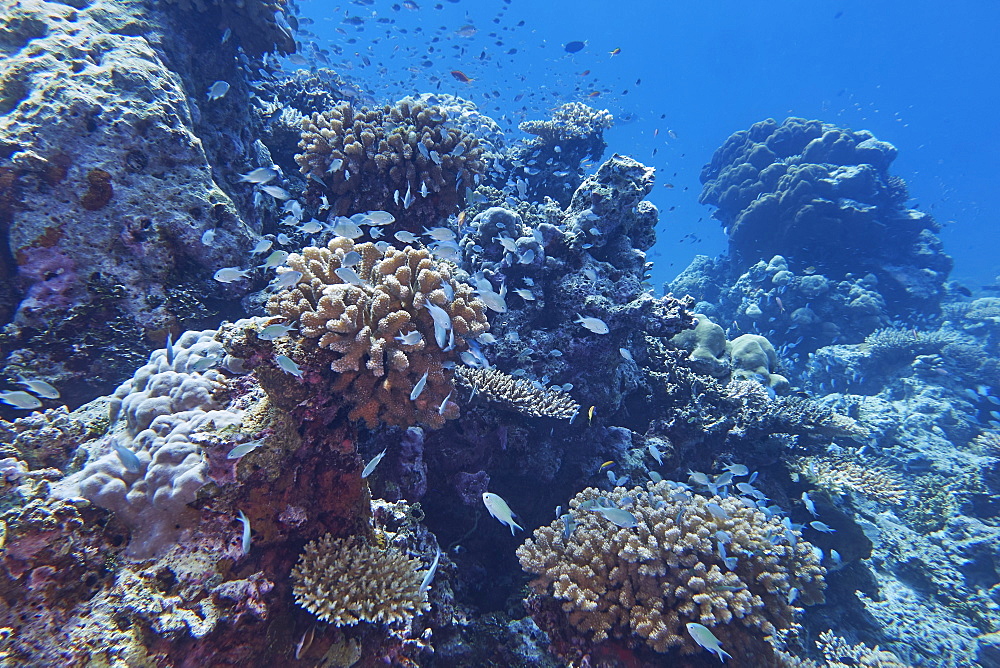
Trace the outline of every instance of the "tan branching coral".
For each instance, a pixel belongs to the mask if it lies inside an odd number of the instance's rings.
[[[388,247],[383,251],[373,243],[355,244],[352,240],[338,236],[325,247],[307,247],[287,258],[288,270],[302,273],[297,284],[272,296],[266,305],[269,312],[297,323],[302,336],[315,340],[319,347],[338,353],[330,367],[339,374],[332,387],[354,405],[350,419],[363,419],[374,428],[380,421],[404,427],[420,422],[436,429],[459,414],[457,404],[447,398],[453,393],[452,374],[443,363],[456,360],[467,347],[466,340],[476,337],[489,329],[485,304],[473,296],[471,287],[454,279],[447,264],[437,262],[426,249]],[[435,324],[427,304],[439,306],[450,319],[451,327],[444,347],[436,343]],[[358,275],[355,279],[342,265],[346,254],[356,251],[362,259],[350,269]],[[426,373],[425,387],[414,400],[409,397]]]
[[[845,639],[834,634],[830,629],[819,635],[816,645],[823,655],[824,659],[822,663],[807,659],[801,659],[785,652],[778,652],[778,665],[788,668],[848,668],[852,667],[869,668],[909,668],[909,664],[905,663],[892,653],[881,649],[877,646],[871,648],[863,644],[849,645]]]
[[[405,220],[436,221],[456,212],[467,187],[475,188],[478,175],[484,172],[483,149],[474,135],[448,123],[448,114],[442,107],[406,97],[393,106],[355,108],[348,102],[341,103],[329,110],[304,119],[296,160],[302,173],[312,181],[321,184],[336,197],[330,198],[336,213],[346,215],[371,210],[386,210]],[[409,207],[404,202],[409,196],[414,200]]]
[[[841,496],[851,491],[887,504],[898,505],[906,498],[907,492],[892,473],[884,468],[846,455],[837,457],[829,456],[811,456],[798,459],[792,464],[798,473],[821,489],[834,496]]]
[[[570,419],[580,410],[580,405],[569,396],[566,392],[540,388],[525,379],[519,379],[502,372],[495,368],[480,368],[458,367],[456,371],[456,377],[461,384],[469,388],[487,400],[523,414],[535,417],[553,417],[563,419]]]
[[[592,642],[637,635],[659,653],[678,646],[683,654],[702,651],[685,631],[685,623],[696,622],[708,626],[729,651],[745,643],[748,634],[762,638],[793,625],[801,606],[823,601],[824,572],[811,548],[794,530],[795,543],[790,543],[781,521],[746,506],[739,497],[697,497],[669,480],[632,489],[619,487],[607,494],[589,487],[570,501],[570,514],[538,529],[517,551],[523,570],[540,575],[531,585],[538,596],[556,598],[570,625]],[[635,528],[621,528],[592,508],[603,505],[629,511],[638,524]],[[734,559],[727,565],[723,553]],[[573,529],[567,541],[566,527]]]
[[[336,626],[353,626],[360,622],[379,624],[405,623],[424,610],[429,609],[426,592],[421,590],[422,575],[420,560],[409,558],[394,548],[381,549],[356,536],[339,539],[328,534],[307,544],[299,561],[292,570],[293,592],[296,603],[324,621]]]

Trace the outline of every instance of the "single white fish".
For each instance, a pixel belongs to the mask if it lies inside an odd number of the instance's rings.
[[[825,533],[834,533],[836,530],[820,521],[811,521],[809,524],[810,527],[817,531]]]
[[[630,351],[626,348],[619,348],[619,351],[622,357],[628,361],[635,362],[635,361]]]
[[[314,234],[323,230],[323,224],[316,220],[311,220],[301,225],[299,230],[306,234]]]
[[[380,239],[384,233],[383,229],[376,227],[371,227],[368,232],[370,237],[374,240]]]
[[[262,167],[253,170],[245,174],[240,175],[239,182],[249,182],[247,183],[265,185],[278,176],[278,172],[273,169],[268,167]]]
[[[299,378],[302,378],[302,372],[298,365],[290,358],[284,355],[279,355],[275,357],[276,364],[285,372]]]
[[[294,271],[286,271],[277,276],[277,278],[270,284],[270,288],[276,291],[290,287],[296,284],[302,278],[302,272]]]
[[[478,293],[478,297],[484,302],[489,309],[495,312],[502,313],[507,312],[507,306],[504,298],[502,295],[491,290],[480,290]]]
[[[607,334],[610,330],[607,324],[601,319],[594,317],[585,317],[579,314],[578,313],[577,320],[574,321],[590,331],[597,334]]]
[[[397,335],[394,339],[405,345],[417,345],[422,342],[423,338],[421,333],[415,330],[403,335]]]
[[[659,465],[662,465],[662,454],[654,442],[648,442],[647,449],[649,453]]]
[[[745,465],[739,464],[729,464],[724,468],[735,476],[740,477],[747,476],[749,473],[749,469]]]
[[[285,337],[295,326],[291,325],[278,323],[269,325],[261,329],[257,334],[259,339],[269,341],[280,339]]]
[[[238,518],[243,525],[241,548],[245,556],[248,552],[251,545],[251,533],[250,522],[248,518],[241,509],[238,512]]]
[[[453,391],[449,393],[441,403],[437,412],[441,415],[443,415],[446,409],[447,404],[451,397],[453,393]]]
[[[715,503],[707,503],[705,507],[713,516],[719,519],[729,519],[730,517],[727,511],[719,505]]]
[[[510,528],[512,536],[515,534],[515,528],[524,531],[523,527],[519,526],[513,519],[514,515],[506,502],[503,498],[496,494],[488,492],[484,492],[482,496],[484,504],[491,516]]]
[[[419,192],[421,196],[425,198],[429,195],[429,191],[427,187],[426,182],[422,182],[421,187]]]
[[[337,223],[333,226],[332,231],[336,236],[352,239],[356,239],[362,236],[364,232],[358,225],[350,220],[351,219],[341,217],[337,219]]]
[[[429,371],[425,371],[421,378],[417,382],[414,386],[410,394],[410,400],[416,400],[424,390],[426,385]]]
[[[174,362],[175,357],[175,353],[173,345],[172,332],[168,331],[165,343],[165,355],[168,365],[172,366]]]
[[[292,243],[291,239],[284,233],[280,233],[276,235],[276,239],[279,244],[286,246]]]
[[[267,194],[278,200],[288,200],[291,196],[288,191],[278,186],[270,185],[261,186],[261,190]]]
[[[246,455],[263,444],[262,439],[241,444],[234,447],[227,455],[227,459],[238,459]]]
[[[345,267],[340,267],[334,270],[334,272],[340,279],[347,283],[354,285],[363,285],[364,281],[353,268]]]
[[[361,479],[366,479],[376,468],[386,454],[386,449],[384,449],[369,461],[363,469],[361,475]]]
[[[638,526],[638,522],[634,515],[627,511],[619,508],[609,507],[595,507],[590,509],[591,511],[599,514],[603,517],[617,526],[624,528],[633,528]]]
[[[519,260],[519,264],[526,264],[524,265],[532,264],[535,258],[535,253],[533,249],[529,249],[522,253]]]
[[[419,239],[412,233],[408,231],[402,230],[403,231],[398,231],[394,234],[394,238],[403,243],[410,243],[414,244],[419,242]]]
[[[503,248],[507,251],[512,253],[516,253],[517,249],[516,242],[512,239],[508,237],[496,237],[492,240],[499,241]]]
[[[451,241],[456,239],[455,233],[450,229],[442,227],[436,227],[431,229],[425,228],[423,234],[432,238],[437,241]]]
[[[332,161],[327,169],[328,174],[338,171],[343,167],[344,160],[339,158]]]
[[[250,273],[250,270],[242,270],[238,267],[227,267],[219,270],[213,275],[214,280],[223,283],[231,283],[241,279],[247,278]]]
[[[425,301],[425,306],[432,318],[436,326],[446,330],[452,329],[452,322],[450,316],[446,310],[439,306],[429,301]]]
[[[250,253],[256,255],[265,252],[271,248],[273,244],[272,240],[266,239],[262,239],[258,241]]]
[[[201,237],[201,241],[203,245],[210,246],[214,244],[216,233],[216,229],[210,229],[205,231]]]
[[[428,590],[437,570],[441,553],[440,548],[437,548],[436,555],[432,563],[430,568],[425,575],[421,583],[419,591],[421,594]]]
[[[710,652],[717,655],[721,662],[725,662],[725,657],[732,658],[732,656],[723,650],[719,641],[709,629],[701,624],[692,622],[685,625],[688,632],[691,636],[695,643]]]
[[[222,80],[218,80],[212,84],[207,93],[207,98],[209,101],[219,99],[226,95],[230,88],[230,84]]]
[[[809,497],[808,493],[804,491],[801,496],[801,499],[807,511],[814,517],[818,516],[813,500]]]
[[[402,199],[402,204],[404,209],[409,209],[412,204],[414,203],[415,199],[412,194],[412,188],[410,184],[408,184],[407,191],[405,195]]]
[[[29,379],[19,374],[17,377],[20,384],[28,388],[29,391],[40,397],[48,399],[56,399],[60,397],[59,391],[53,386],[46,381]]]
[[[221,44],[225,44],[231,36],[232,32],[231,28],[227,27],[223,33],[221,39]]]
[[[112,446],[126,471],[133,474],[138,474],[141,470],[141,462],[133,451],[120,444],[116,439],[112,438]]]
[[[341,262],[341,266],[349,268],[355,266],[361,262],[362,256],[356,251],[352,250],[345,254]]]
[[[385,211],[378,210],[366,212],[366,221],[368,225],[382,226],[389,225],[395,222],[395,217],[390,213]]]
[[[263,264],[259,265],[260,268],[267,269],[282,265],[287,259],[290,254],[289,252],[282,250],[275,250],[266,259]]]

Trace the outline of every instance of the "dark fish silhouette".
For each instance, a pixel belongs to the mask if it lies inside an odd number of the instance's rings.
[[[586,43],[581,41],[572,41],[564,44],[564,50],[569,53],[575,53],[581,51],[586,45]]]

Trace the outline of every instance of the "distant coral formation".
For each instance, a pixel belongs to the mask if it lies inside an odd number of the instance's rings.
[[[456,369],[456,378],[474,393],[483,397],[488,401],[529,416],[570,419],[578,413],[580,406],[566,392],[541,388],[522,378],[515,378],[495,368],[487,368],[483,369],[460,367]]]
[[[830,494],[837,496],[852,492],[892,505],[901,504],[907,495],[907,491],[890,471],[883,467],[855,459],[845,455],[840,457],[826,456],[812,456],[799,459],[795,463],[798,472],[808,480]]]
[[[298,563],[292,570],[293,592],[296,603],[324,622],[337,626],[352,626],[362,622],[387,625],[406,622],[429,607],[426,592],[421,587],[420,560],[411,558],[391,547],[383,549],[372,545],[360,537],[336,538],[328,534],[307,544]]]
[[[338,353],[330,367],[339,374],[332,385],[354,405],[349,417],[364,420],[372,427],[382,422],[405,427],[419,422],[435,428],[458,414],[458,404],[448,399],[453,390],[450,372],[443,363],[456,360],[467,347],[466,341],[482,334],[489,328],[483,302],[473,296],[471,287],[454,279],[449,265],[435,261],[426,249],[388,247],[384,251],[372,243],[357,244],[341,236],[330,241],[326,248],[305,247],[301,254],[294,253],[286,260],[291,270],[303,273],[297,284],[271,297],[266,305],[270,313],[298,323],[301,334],[322,348]],[[360,257],[354,267],[344,267],[344,257],[353,252]],[[434,308],[438,318],[448,321],[435,324]],[[423,391],[414,390],[423,378]]]
[[[430,223],[454,213],[463,200],[465,187],[475,187],[478,178],[484,171],[483,150],[476,136],[449,122],[448,111],[409,97],[392,106],[355,108],[350,102],[343,102],[326,111],[303,119],[299,153],[295,158],[303,174],[334,195],[330,199],[336,213],[346,215],[371,210],[389,210],[398,218]]]
[[[776,518],[768,519],[761,511],[749,508],[739,498],[693,495],[674,483],[663,481],[632,489],[619,487],[608,493],[589,487],[570,500],[570,514],[541,527],[516,551],[524,569],[539,576],[531,585],[538,596],[557,600],[569,624],[591,642],[637,635],[659,653],[678,646],[684,654],[701,651],[684,629],[684,623],[695,622],[708,626],[725,647],[743,646],[750,635],[762,639],[792,625],[801,606],[823,601],[824,573],[811,546]],[[608,520],[600,512],[601,507],[625,510],[637,521],[634,529]]]

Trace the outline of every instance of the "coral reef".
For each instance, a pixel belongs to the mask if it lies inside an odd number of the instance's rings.
[[[219,396],[228,384],[225,375],[213,368],[200,369],[199,361],[210,360],[217,364],[224,354],[221,344],[215,340],[215,329],[202,332],[190,331],[181,336],[170,351],[158,350],[150,355],[149,362],[118,388],[111,402],[112,419],[118,422],[116,430],[91,445],[90,460],[83,468],[55,485],[52,492],[59,498],[85,497],[96,505],[113,511],[133,531],[128,551],[134,559],[158,555],[174,544],[181,529],[197,521],[187,505],[195,500],[197,492],[208,480],[208,464],[201,445],[209,434],[240,424],[243,411],[228,408]],[[135,457],[135,461],[120,453],[121,448]]]
[[[449,399],[453,391],[450,372],[443,363],[456,360],[471,340],[488,330],[484,303],[473,297],[469,285],[456,281],[447,265],[435,261],[426,249],[380,247],[370,243],[359,244],[342,237],[330,241],[326,248],[308,247],[288,257],[288,267],[302,274],[297,283],[268,299],[268,311],[298,324],[303,337],[316,340],[315,345],[338,354],[329,365],[338,375],[333,387],[355,406],[349,415],[374,427],[381,421],[394,425],[408,426],[419,421],[431,427],[440,427],[446,419],[458,416],[458,405]],[[360,279],[342,278],[344,256],[354,251],[361,258],[352,270]],[[414,389],[422,380],[425,384],[420,392]]]
[[[302,133],[296,160],[302,173],[333,195],[333,210],[342,216],[370,210],[389,210],[399,221],[414,221],[410,226],[419,229],[418,224],[431,224],[455,212],[463,200],[465,187],[474,187],[485,168],[482,158],[483,150],[475,136],[449,123],[448,111],[409,97],[392,106],[355,108],[350,102],[343,102],[328,110],[303,119]]]
[[[404,623],[429,606],[426,593],[421,587],[420,561],[409,558],[392,548],[384,549],[368,544],[364,539],[356,537],[340,539],[327,535],[306,545],[301,558],[292,571],[293,591],[297,604],[314,614],[321,620],[336,626],[350,626],[363,622],[378,624]]]
[[[883,467],[866,462],[861,458],[844,455],[839,457],[823,456],[813,456],[801,458],[793,462],[793,466],[801,476],[829,494],[839,496],[851,492],[872,498],[884,504],[898,505],[906,498],[907,492],[892,473]]]
[[[573,419],[579,411],[580,407],[567,393],[556,390],[548,390],[537,386],[524,379],[515,378],[494,368],[477,369],[459,367],[456,371],[456,378],[474,394],[479,394],[488,401],[529,416],[538,417],[552,417],[566,419]]]
[[[707,625],[730,653],[763,651],[763,637],[793,626],[800,609],[790,601],[806,605],[823,601],[824,573],[808,543],[788,534],[783,523],[743,504],[738,498],[693,495],[668,480],[634,489],[617,488],[606,494],[590,487],[571,499],[569,514],[541,527],[516,551],[524,569],[541,577],[531,582],[536,595],[560,601],[565,621],[591,643],[637,635],[658,653],[677,647],[686,655],[701,650],[682,629],[687,621]],[[602,516],[610,508],[624,512],[635,525]]]

